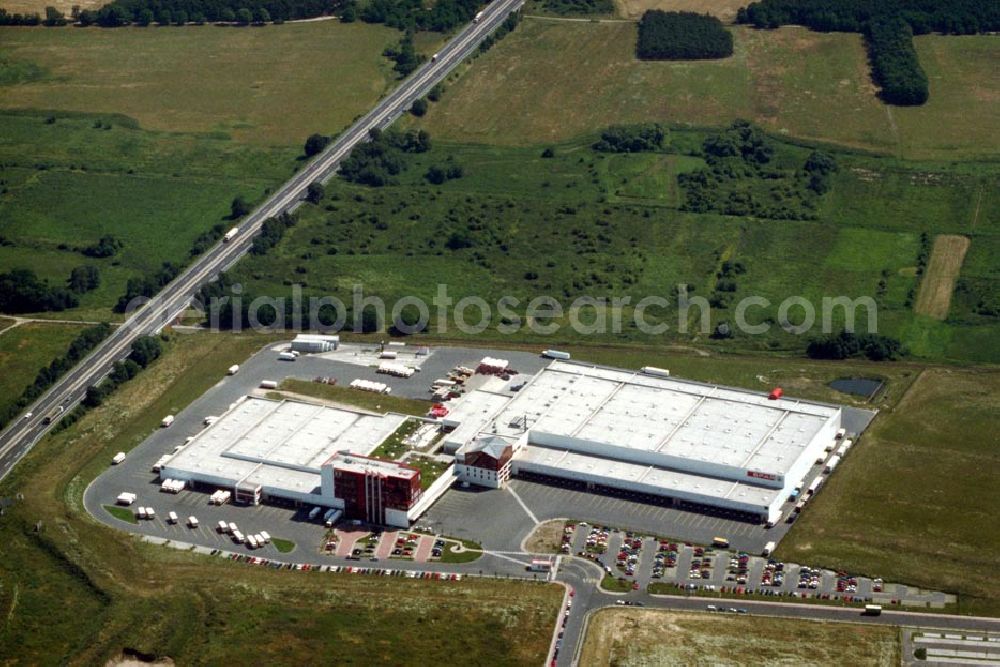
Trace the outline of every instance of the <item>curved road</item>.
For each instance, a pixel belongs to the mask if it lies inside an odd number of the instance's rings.
[[[324,181],[334,174],[340,163],[356,145],[366,140],[370,129],[387,127],[438,82],[477,49],[481,41],[522,4],[524,0],[495,0],[483,10],[480,22],[468,25],[441,49],[434,60],[423,65],[390,94],[344,132],[323,152],[282,186],[254,211],[239,223],[239,233],[233,242],[218,244],[201,256],[158,294],[120,326],[87,357],[65,375],[26,411],[25,415],[0,434],[0,481],[51,426],[42,423],[45,416],[62,404],[68,413],[83,397],[87,386],[97,384],[111,369],[113,363],[126,357],[133,341],[139,336],[157,332],[184,310],[200,287],[234,264],[250,247],[253,237],[266,219],[295,209],[300,203],[308,185],[315,181]]]

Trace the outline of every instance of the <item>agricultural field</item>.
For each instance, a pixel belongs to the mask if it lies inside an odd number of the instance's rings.
[[[931,369],[925,370],[893,409],[884,411],[797,522],[779,546],[777,557],[793,562],[805,562],[959,594],[959,613],[997,615],[1000,611],[1000,580],[994,555],[1000,547],[1000,530],[994,519],[996,476],[1000,461],[996,416],[1000,410],[1000,372],[992,370]]]
[[[33,382],[39,370],[50,363],[55,358],[65,353],[70,343],[80,331],[81,327],[71,325],[28,322],[12,328],[0,328],[0,367],[3,371],[0,375],[0,411],[13,403],[25,388]]]
[[[580,660],[581,667],[594,667],[611,664],[626,667],[653,664],[746,664],[748,656],[753,656],[753,664],[768,667],[788,664],[889,666],[899,664],[900,648],[898,630],[891,627],[830,623],[763,617],[707,617],[703,614],[631,609],[606,609],[597,612],[590,621]]]
[[[255,295],[288,295],[290,283],[302,285],[305,296],[337,295],[349,304],[354,285],[389,302],[411,294],[429,303],[443,284],[453,299],[478,295],[494,306],[502,296],[514,296],[523,305],[536,296],[552,296],[566,305],[556,337],[534,337],[552,344],[596,338],[569,330],[570,316],[595,324],[596,309],[584,306],[570,313],[573,300],[584,295],[609,299],[597,309],[608,326],[602,341],[698,343],[743,350],[801,352],[807,340],[772,326],[764,336],[735,333],[729,341],[715,342],[707,337],[719,323],[734,321],[734,308],[723,304],[710,309],[710,328],[701,332],[701,306],[693,306],[686,319],[677,307],[678,284],[692,285],[694,296],[712,299],[722,263],[740,261],[744,268],[732,287],[733,303],[749,295],[767,298],[769,305],[746,312],[749,324],[775,323],[782,300],[800,295],[815,307],[821,325],[823,297],[873,298],[878,332],[900,338],[917,358],[987,361],[1000,359],[995,319],[967,304],[954,307],[955,319],[941,321],[913,312],[920,281],[916,273],[921,234],[971,234],[972,244],[962,271],[970,294],[988,295],[998,288],[998,278],[987,256],[1000,234],[995,222],[1000,211],[996,169],[939,163],[918,163],[837,152],[840,168],[812,220],[775,221],[683,212],[675,176],[705,164],[688,154],[704,138],[701,132],[674,130],[664,152],[622,155],[592,151],[593,135],[554,146],[555,157],[542,158],[542,147],[488,147],[435,142],[431,152],[407,157],[409,165],[394,185],[376,189],[331,180],[325,202],[302,209],[300,221],[270,253],[239,264],[230,275]],[[650,294],[668,298],[668,306],[648,311],[647,321],[670,326],[662,335],[651,336],[635,328],[632,305],[612,305],[610,298],[630,296],[633,304]],[[423,177],[431,166],[460,164],[464,176],[433,187]],[[802,164],[810,149],[779,143],[778,163]],[[835,332],[843,322],[842,310],[834,309],[830,321]],[[495,320],[483,335],[502,339]],[[610,330],[616,316],[622,321],[619,334]],[[437,335],[463,337],[454,327]],[[856,313],[864,329],[867,310]],[[524,326],[518,336],[533,339]],[[793,323],[802,315],[789,311]]]
[[[931,103],[915,109],[888,108],[876,98],[861,37],[855,34],[817,33],[793,26],[767,32],[734,26],[735,56],[724,60],[697,62],[639,62],[635,56],[636,25],[632,23],[560,22],[527,18],[521,26],[450,84],[442,100],[420,123],[441,139],[488,144],[526,145],[561,141],[615,123],[656,121],[683,126],[722,126],[739,117],[750,119],[774,133],[912,158],[953,159],[987,157],[1000,151],[1000,112],[996,103],[1000,86],[987,68],[999,55],[1000,43],[988,36],[954,38],[931,36],[917,38],[917,48],[931,75]]]
[[[539,664],[551,639],[551,622],[563,596],[561,587],[475,580],[451,584],[266,570],[149,545],[94,521],[82,509],[82,494],[89,481],[102,471],[113,451],[131,449],[158,425],[156,415],[175,411],[213,385],[231,363],[241,360],[273,338],[245,335],[174,335],[161,359],[72,427],[41,442],[0,487],[0,496],[11,496],[14,489],[24,493],[25,500],[8,508],[0,521],[0,537],[5,549],[0,569],[0,614],[6,621],[0,629],[0,661],[103,663],[127,650],[172,659],[178,664],[241,661],[250,649],[266,661],[305,663],[322,653],[336,654],[342,664],[399,661],[401,649],[435,662],[447,660],[459,651],[471,662],[510,665]]]
[[[918,313],[942,320],[946,319],[957,279],[966,253],[970,244],[968,237],[956,235],[941,235],[935,238],[926,274],[923,278],[914,308]]]
[[[212,25],[162,28],[76,29],[4,28],[0,52],[0,70],[23,69],[18,85],[0,86],[0,109],[31,109],[125,115],[137,121],[143,129],[170,132],[211,133],[242,143],[279,147],[299,146],[311,132],[336,133],[371,106],[393,83],[392,63],[382,56],[382,50],[400,38],[395,29],[361,23],[342,24],[338,21],[316,21],[245,29]]]

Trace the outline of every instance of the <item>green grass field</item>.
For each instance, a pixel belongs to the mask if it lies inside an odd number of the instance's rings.
[[[1000,463],[997,452],[996,417],[1000,408],[1000,374],[994,370],[931,369],[923,372],[898,404],[880,416],[779,546],[778,557],[794,562],[806,562],[959,594],[959,613],[1000,615],[1000,581],[994,555],[1000,547],[1000,531],[994,518],[996,472]]]
[[[79,308],[49,316],[65,319],[107,319],[130,277],[152,274],[165,261],[186,264],[194,238],[219,223],[226,223],[231,199],[240,194],[253,201],[291,174],[297,150],[250,147],[212,136],[144,131],[124,117],[55,114],[56,123],[46,123],[47,113],[20,112],[0,115],[0,182],[0,234],[7,240],[0,248],[0,266],[30,268],[54,284],[65,284],[72,267],[87,264],[97,265],[102,279],[98,289],[82,295]],[[123,240],[124,248],[114,257],[99,259],[86,258],[81,250],[108,234]]]
[[[33,382],[39,370],[50,363],[53,359],[64,354],[69,344],[79,333],[82,328],[71,325],[36,323],[29,322],[10,329],[0,330],[0,367],[3,371],[0,375],[0,409],[14,402],[25,388]]]
[[[776,325],[783,299],[801,296],[815,307],[817,328],[822,325],[824,297],[873,298],[878,332],[899,338],[917,358],[969,361],[1000,361],[996,318],[973,311],[974,299],[1000,291],[1000,278],[988,256],[1000,237],[999,172],[995,166],[906,161],[840,152],[832,191],[821,200],[816,220],[755,220],[681,212],[676,176],[699,165],[701,159],[684,154],[704,136],[700,131],[673,130],[665,153],[609,155],[591,151],[592,134],[555,146],[556,158],[541,158],[541,147],[489,147],[438,142],[430,152],[411,158],[397,185],[375,189],[331,181],[326,202],[302,209],[301,220],[270,253],[239,264],[233,275],[254,294],[287,295],[290,281],[302,285],[306,295],[335,295],[348,301],[353,285],[390,302],[410,294],[430,302],[442,283],[453,299],[477,295],[493,305],[508,294],[519,299],[521,316],[529,299],[546,294],[560,300],[568,310],[575,298],[585,295],[609,299],[602,311],[610,331],[597,339],[659,344],[666,341],[715,345],[720,349],[802,352],[809,337],[786,333]],[[909,297],[919,286],[916,270],[920,233],[968,235],[973,243],[961,275],[968,282],[969,298],[952,306],[952,317],[942,322],[915,314]],[[767,335],[736,334],[732,340],[716,344],[699,332],[700,306],[683,322],[676,306],[678,284],[692,285],[695,297],[711,298],[722,260],[740,260],[748,269],[736,281],[733,304],[743,297],[764,297],[770,304],[746,311],[749,324],[772,323]],[[661,321],[671,328],[654,337],[635,329],[632,305],[614,307],[610,298],[629,296],[632,304],[649,295],[666,297],[671,305],[648,311],[647,321]],[[422,178],[428,167],[451,160],[462,166],[465,176],[433,188]],[[560,320],[561,332],[547,340],[522,328],[519,339],[551,344],[595,338],[570,331],[568,311]],[[779,143],[777,161],[801,164],[811,149]],[[711,325],[735,321],[734,306],[711,308]],[[842,327],[843,310],[832,310],[832,330]],[[495,320],[483,335],[503,339]],[[595,309],[584,308],[579,318],[592,323]],[[622,317],[621,332],[610,332],[614,316]],[[447,247],[456,234],[467,247]],[[463,338],[452,322],[446,335]]]
[[[111,452],[130,449],[157,427],[156,415],[181,408],[217,382],[229,364],[244,358],[270,339],[257,336],[177,335],[161,360],[68,430],[42,441],[0,486],[0,495],[11,496],[14,489],[25,493],[25,500],[7,509],[0,525],[4,556],[0,565],[0,662],[102,664],[127,648],[157,656],[169,656],[179,664],[225,662],[245,659],[248,645],[265,662],[305,663],[319,654],[336,655],[338,663],[393,663],[399,659],[401,647],[431,662],[444,661],[459,651],[472,663],[539,664],[551,639],[551,623],[564,592],[555,586],[515,582],[467,581],[451,584],[370,577],[324,575],[254,568],[143,543],[91,519],[82,508],[82,494],[88,482],[105,468]]]
[[[146,129],[173,132],[223,133],[238,141],[271,146],[299,146],[311,132],[336,133],[373,105],[392,83],[391,63],[381,55],[385,47],[399,40],[398,31],[382,26],[321,21],[242,29],[207,25],[182,29],[132,28],[109,30],[5,28],[0,50],[0,62],[34,65],[41,74],[14,86],[0,86],[0,107],[7,109],[32,109],[130,115]]]
[[[420,123],[435,135],[455,141],[510,145],[525,145],[562,141],[613,123],[657,121],[681,125],[723,125],[738,117],[748,118],[777,133],[915,158],[989,157],[999,150],[1000,113],[995,103],[1000,87],[988,71],[988,63],[997,59],[999,45],[989,36],[955,38],[932,36],[917,38],[918,50],[931,78],[931,103],[921,108],[891,110],[876,99],[861,38],[854,34],[819,34],[795,26],[766,32],[734,26],[735,54],[730,59],[700,62],[639,62],[635,57],[635,23],[562,22],[526,19],[521,26],[449,85],[444,97]]]

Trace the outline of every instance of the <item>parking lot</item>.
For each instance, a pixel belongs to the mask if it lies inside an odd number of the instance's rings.
[[[734,549],[723,549],[702,545],[674,541],[657,536],[616,529],[610,526],[568,522],[563,550],[565,554],[589,558],[602,567],[608,575],[623,581],[631,588],[645,591],[651,583],[665,584],[658,591],[665,593],[695,592],[701,594],[751,594],[767,596],[788,596],[859,603],[870,602],[939,608],[955,601],[954,596],[932,591],[926,591],[869,578],[802,565],[787,563]]]

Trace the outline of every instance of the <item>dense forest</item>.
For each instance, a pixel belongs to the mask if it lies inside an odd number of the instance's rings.
[[[370,141],[359,144],[341,164],[338,174],[347,181],[377,187],[394,183],[396,178],[407,166],[406,153],[423,153],[430,149],[430,135],[425,131],[412,130],[405,133],[390,130],[385,132],[373,128],[369,133]]]
[[[733,52],[733,37],[716,17],[689,12],[667,12],[659,10],[650,10],[645,12],[639,24],[637,47],[637,54],[640,59],[653,60],[687,60],[721,58],[731,56]]]
[[[925,102],[929,95],[927,77],[920,65],[912,41],[912,36],[934,32],[946,34],[976,34],[1000,30],[1000,3],[993,0],[808,0],[761,0],[741,9],[737,15],[737,22],[764,28],[774,28],[784,25],[803,25],[818,31],[858,32],[865,36],[871,62],[873,79],[882,87],[882,97],[886,102],[902,105],[917,105]]]

